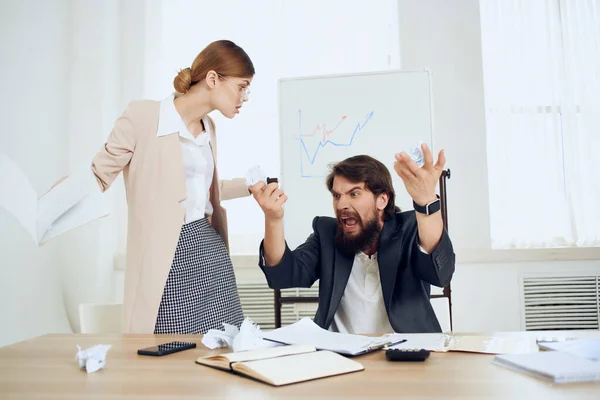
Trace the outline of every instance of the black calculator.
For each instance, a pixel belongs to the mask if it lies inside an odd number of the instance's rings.
[[[386,357],[388,361],[424,361],[430,356],[430,351],[423,349],[419,349],[404,348],[400,349],[390,349],[386,350]]]

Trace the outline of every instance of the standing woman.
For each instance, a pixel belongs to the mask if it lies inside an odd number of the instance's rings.
[[[124,332],[185,334],[204,333],[210,329],[221,327],[223,322],[239,326],[243,318],[232,265],[228,252],[227,221],[225,212],[219,201],[250,195],[243,178],[220,182],[217,172],[217,146],[215,125],[208,113],[216,109],[227,118],[233,118],[248,99],[249,87],[255,72],[252,62],[244,50],[230,41],[222,40],[211,43],[194,59],[191,68],[182,69],[174,80],[175,93],[161,102],[144,100],[131,102],[116,122],[108,140],[92,161],[92,171],[102,191],[106,191],[123,170],[128,206],[128,225],[124,303]]]

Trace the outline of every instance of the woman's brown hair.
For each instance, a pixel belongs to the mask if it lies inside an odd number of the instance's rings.
[[[193,62],[191,68],[186,68],[180,71],[174,80],[174,89],[179,93],[184,93],[188,91],[191,86],[205,79],[208,72],[213,70],[223,77],[250,77],[254,76],[255,72],[253,64],[246,52],[234,43],[228,40],[219,40],[210,44],[200,52]]]

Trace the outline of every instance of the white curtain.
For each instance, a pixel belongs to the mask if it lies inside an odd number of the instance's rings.
[[[487,135],[487,147],[492,247],[497,248],[521,248],[575,246],[596,246],[600,244],[600,179],[595,161],[600,153],[600,0],[480,0]]]

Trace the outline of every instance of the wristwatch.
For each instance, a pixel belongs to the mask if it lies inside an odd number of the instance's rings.
[[[437,199],[423,206],[422,206],[418,204],[413,201],[413,204],[414,210],[420,213],[424,214],[429,215],[433,214],[437,212],[441,209],[441,204],[440,200],[439,195],[436,195]]]

